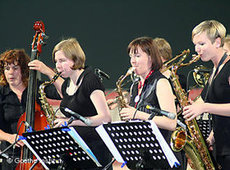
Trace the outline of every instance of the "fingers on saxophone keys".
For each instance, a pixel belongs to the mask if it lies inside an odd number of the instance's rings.
[[[127,120],[128,119],[128,115],[121,111],[120,114],[121,119],[123,120]]]
[[[195,114],[194,116],[193,113],[192,113],[187,110],[182,113],[183,114],[183,118],[187,120],[188,121],[190,121],[195,118]]]
[[[107,102],[107,104],[110,110],[116,109],[115,108],[119,105],[117,103],[117,99],[108,99]]]

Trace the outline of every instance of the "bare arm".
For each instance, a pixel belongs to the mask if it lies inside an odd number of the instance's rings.
[[[203,113],[209,113],[217,115],[226,116],[230,116],[230,103],[222,104],[204,103],[204,102],[201,98],[195,102],[191,105],[187,106],[183,109],[184,113],[183,111],[184,118],[188,120],[189,121],[193,119]]]
[[[54,77],[55,73],[53,70],[42,62],[38,60],[35,60],[31,61],[28,65],[31,70],[36,70],[49,77],[50,80]],[[60,96],[63,97],[61,92],[61,88],[64,81],[64,79],[60,77],[54,82],[54,84]]]
[[[97,126],[102,124],[103,123],[111,122],[111,118],[108,106],[107,105],[105,97],[104,92],[100,90],[94,90],[90,96],[90,100],[91,99],[96,109],[98,114],[94,116],[88,117],[87,118],[92,122],[91,126]],[[78,120],[74,121],[73,120],[72,126],[75,125],[85,125],[84,123]]]
[[[216,104],[208,103],[204,103],[203,105],[203,109],[204,111],[202,112],[206,112],[218,115],[225,116],[230,116],[230,103],[224,104]]]
[[[166,79],[160,79],[157,84],[156,91],[157,96],[161,110],[164,110],[176,114],[175,97],[173,94],[171,86],[168,80]],[[170,119],[164,116],[155,116],[153,119],[153,120],[157,125],[160,128],[170,130],[172,131],[175,130],[176,126],[176,119]]]
[[[176,114],[175,98],[172,92],[172,90],[168,80],[164,79],[160,80],[159,80],[157,84],[157,95],[161,109],[166,111],[171,112]],[[128,106],[127,107],[122,109],[120,113],[120,117],[121,116],[123,120],[129,120],[134,118],[144,120],[148,120],[148,119],[150,115],[149,114],[142,111],[137,111],[134,107]],[[153,119],[153,120],[157,125],[160,128],[174,131],[176,127],[176,119],[174,120],[168,118],[164,116],[155,116]]]
[[[15,134],[10,134],[5,132],[0,129],[0,141],[6,141],[10,143],[11,144],[13,144],[15,141],[15,139],[17,135]],[[19,141],[16,145],[17,147],[22,146],[23,146],[23,142],[21,142]]]

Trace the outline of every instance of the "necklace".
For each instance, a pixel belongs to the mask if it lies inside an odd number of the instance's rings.
[[[154,71],[155,70],[151,70],[146,77],[142,85],[141,79],[138,84],[138,93],[134,100],[135,104],[135,109],[137,105],[140,100],[140,97],[142,93],[142,88],[143,88],[146,81],[149,77]]]

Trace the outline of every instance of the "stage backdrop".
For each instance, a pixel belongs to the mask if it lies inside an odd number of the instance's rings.
[[[107,89],[111,89],[115,88],[115,83],[120,76],[125,73],[130,66],[129,59],[126,50],[128,43],[135,38],[141,36],[162,37],[169,41],[172,47],[174,56],[181,53],[184,49],[190,49],[194,54],[194,47],[191,41],[191,32],[194,26],[204,20],[211,19],[215,19],[223,23],[229,32],[230,21],[229,14],[230,0],[224,0],[215,1],[209,0],[193,0],[191,1],[183,0],[123,0],[41,0],[37,1],[21,0],[0,0],[0,52],[13,48],[24,48],[30,56],[31,49],[30,45],[34,34],[33,25],[35,21],[40,20],[44,22],[46,28],[46,32],[49,37],[46,41],[47,45],[43,47],[43,50],[40,59],[51,67],[55,67],[51,59],[52,48],[63,38],[73,37],[77,38],[86,54],[87,60],[87,64],[95,68],[99,68],[111,76],[110,80],[104,80],[103,83]],[[202,64],[199,62],[179,71],[186,75],[195,65]],[[209,62],[208,66],[212,67]]]

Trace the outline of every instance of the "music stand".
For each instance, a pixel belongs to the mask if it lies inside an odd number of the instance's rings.
[[[209,137],[209,136],[212,129],[211,119],[211,117],[209,121],[209,113],[204,113],[200,116],[201,117],[196,119],[196,120],[200,130],[205,140],[206,139]]]
[[[128,168],[133,169],[142,169],[155,168],[164,169],[172,167],[178,167],[180,164],[173,153],[160,132],[155,123],[148,121],[134,121],[126,122],[117,122],[106,124],[101,125],[96,128],[97,131],[117,161],[124,164],[125,163],[127,164]]]
[[[56,169],[61,167],[62,169],[65,168],[69,169],[72,168],[94,168],[102,166],[97,159],[90,149],[84,141],[78,134],[73,127],[64,127],[60,128],[56,128],[33,132],[23,133],[23,137],[26,137],[23,141],[26,145],[29,148],[46,170],[52,168]]]

